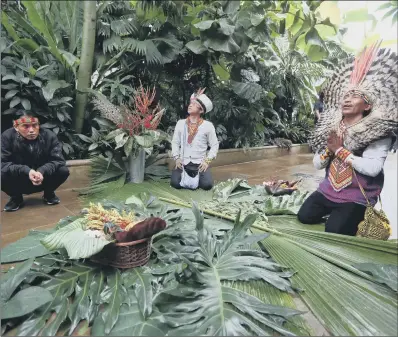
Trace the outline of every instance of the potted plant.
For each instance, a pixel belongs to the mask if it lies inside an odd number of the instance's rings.
[[[114,123],[115,127],[105,138],[106,141],[111,141],[115,143],[114,150],[123,149],[124,153],[128,159],[127,163],[127,167],[129,175],[129,181],[135,183],[141,183],[144,179],[146,154],[152,154],[154,146],[159,144],[165,140],[169,140],[169,135],[157,128],[163,115],[165,109],[162,109],[159,104],[153,105],[156,92],[155,89],[144,88],[141,83],[139,88],[135,90],[131,105],[114,106],[106,97],[99,93],[97,93],[92,101],[95,107],[100,113],[102,117]]]

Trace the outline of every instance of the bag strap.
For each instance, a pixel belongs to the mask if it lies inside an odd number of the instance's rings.
[[[368,198],[367,197],[367,196],[361,184],[360,183],[354,168],[352,168],[353,173],[357,181],[359,187],[362,193],[366,200],[367,204],[367,206],[372,207]],[[379,194],[378,198],[380,202],[381,209],[383,209],[383,208],[380,195]]]
[[[184,130],[181,137],[182,138],[181,140],[182,156],[181,160],[182,162],[182,171],[186,171],[184,169],[184,155],[185,143],[187,127],[186,122],[184,122]]]

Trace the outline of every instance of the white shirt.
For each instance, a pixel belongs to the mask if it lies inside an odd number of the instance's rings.
[[[351,154],[346,160],[352,159],[352,166],[356,171],[368,176],[372,177],[376,177],[383,169],[384,163],[388,154],[392,142],[392,138],[385,138],[374,142],[367,147],[364,151],[361,157]],[[328,165],[330,158],[326,158],[325,160],[322,160],[319,153],[316,153],[313,160],[313,163],[316,169],[323,169]]]
[[[207,158],[212,160],[216,157],[219,147],[219,143],[216,134],[214,126],[211,122],[205,121],[200,125],[196,134],[191,144],[187,143],[188,135],[188,129],[186,119],[177,121],[172,141],[172,155],[174,159],[181,158],[184,166],[190,162],[195,164],[199,164],[203,162],[203,160]],[[208,146],[210,150],[206,156]]]

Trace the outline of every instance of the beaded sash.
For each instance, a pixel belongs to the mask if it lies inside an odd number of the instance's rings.
[[[333,159],[330,167],[329,174],[328,178],[333,188],[336,192],[340,192],[343,189],[348,186],[352,183],[353,170],[351,166],[345,162],[346,158],[352,153],[343,147]],[[339,125],[339,132],[343,134],[346,132],[346,126],[342,120]]]
[[[352,181],[353,170],[352,167],[339,157],[335,157],[332,161],[330,167],[328,179],[329,179],[331,185],[336,192],[339,192],[347,186],[351,185]]]

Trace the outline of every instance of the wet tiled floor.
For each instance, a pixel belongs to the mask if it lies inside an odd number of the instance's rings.
[[[16,212],[10,213],[1,212],[1,243],[2,247],[27,235],[28,231],[32,229],[43,229],[51,227],[61,218],[71,215],[78,214],[82,206],[77,197],[77,193],[72,189],[86,186],[88,182],[87,170],[80,168],[72,167],[70,179],[57,192],[62,204],[54,206],[43,205],[40,194],[25,197],[25,207]],[[324,171],[317,171],[312,167],[312,154],[300,154],[293,156],[286,156],[258,161],[217,167],[212,169],[214,179],[219,181],[234,177],[241,177],[247,179],[250,184],[260,184],[265,180],[278,179],[296,180],[303,177],[301,188],[308,190],[315,190],[320,180],[324,175]],[[397,238],[397,154],[390,154],[385,165],[385,185],[382,195],[383,206],[393,226],[393,238]],[[1,208],[3,208],[8,199],[2,191],[1,198]]]

